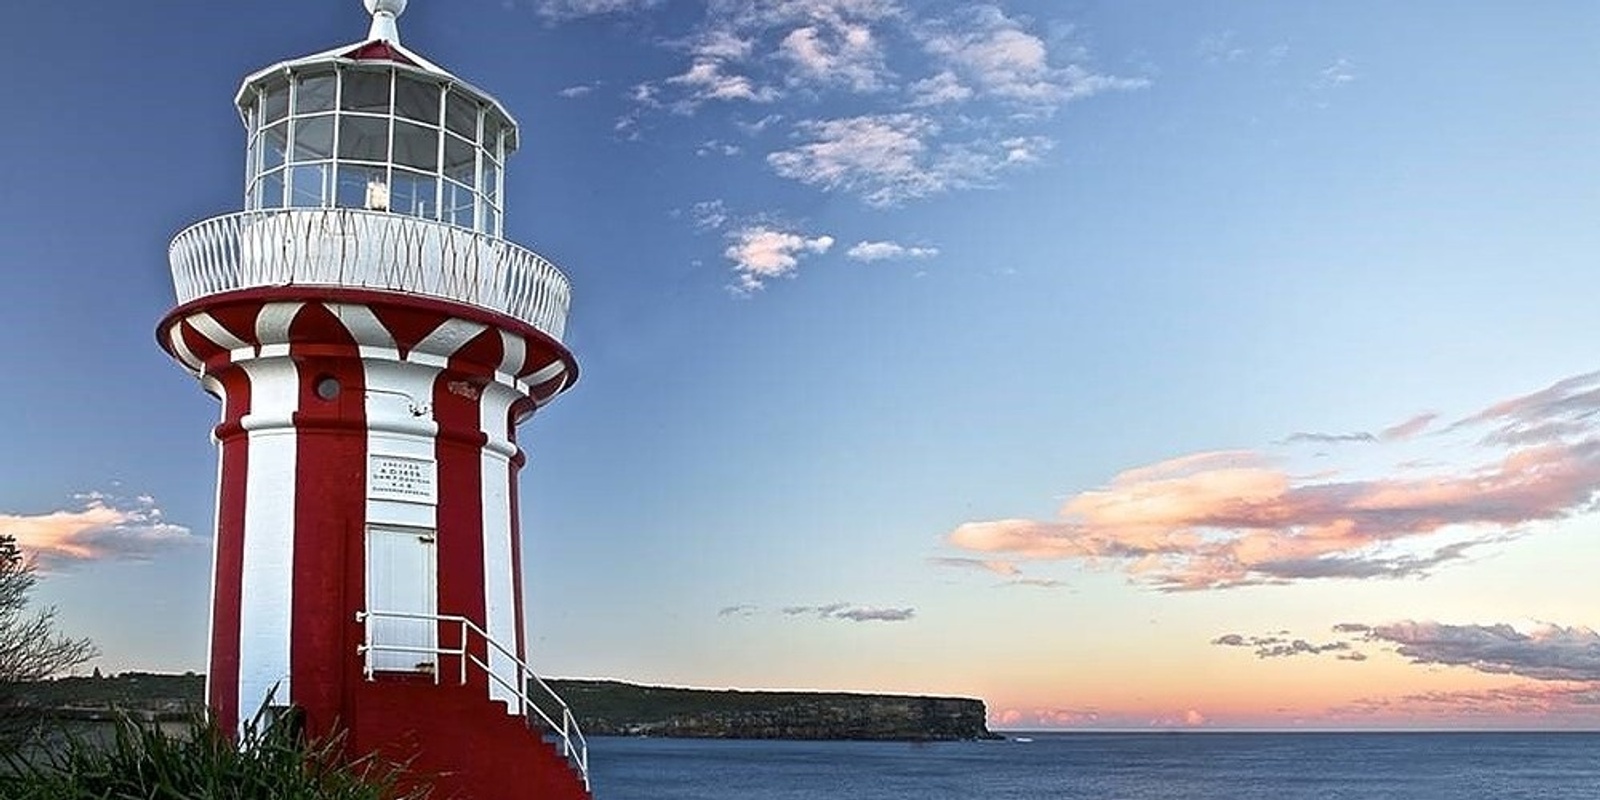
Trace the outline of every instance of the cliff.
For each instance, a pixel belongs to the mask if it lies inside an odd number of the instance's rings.
[[[601,735],[768,739],[829,739],[931,741],[994,738],[987,728],[984,702],[975,699],[840,693],[713,690],[642,686],[612,681],[557,680],[549,683],[567,701],[587,735]]]
[[[984,702],[975,699],[842,693],[712,690],[643,686],[614,681],[550,680],[549,684],[566,700],[586,735],[772,739],[937,741],[995,738],[987,729]],[[105,716],[114,708],[156,718],[180,718],[203,702],[204,676],[127,673],[114,676],[74,677],[10,687],[13,700],[66,718],[93,719]]]

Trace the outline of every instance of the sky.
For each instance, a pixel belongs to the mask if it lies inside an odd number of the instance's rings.
[[[506,178],[507,236],[560,263],[575,285],[567,342],[582,366],[579,384],[520,430],[530,460],[520,489],[530,659],[542,674],[693,686],[933,693],[982,697],[1000,728],[1600,728],[1600,367],[1594,298],[1600,295],[1600,7],[1592,3],[1489,4],[1356,2],[1315,4],[934,0],[415,0],[399,22],[406,44],[498,97],[524,127]],[[171,235],[194,221],[240,209],[243,135],[231,103],[241,77],[271,63],[362,39],[369,19],[356,0],[169,1],[138,4],[10,3],[0,14],[0,147],[0,317],[0,527],[33,554],[62,629],[95,640],[105,670],[204,670],[215,456],[215,403],[154,344],[154,325],[175,304],[164,256]]]

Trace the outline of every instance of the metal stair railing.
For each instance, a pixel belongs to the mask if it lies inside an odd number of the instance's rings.
[[[579,772],[586,790],[590,789],[587,741],[567,703],[516,654],[494,639],[475,622],[465,616],[376,611],[357,611],[356,621],[364,624],[364,640],[358,651],[365,659],[364,672],[368,680],[374,679],[375,668],[372,654],[380,652],[412,653],[456,657],[460,665],[458,681],[460,685],[466,684],[468,663],[475,665],[489,678],[514,694],[521,705],[517,713],[527,719],[531,710],[547,729],[560,737],[562,754]],[[373,621],[380,619],[428,621],[459,625],[458,647],[447,647],[442,645],[424,646],[375,642]],[[468,632],[474,634],[517,667],[517,681],[514,685],[468,649]],[[529,696],[528,685],[537,686],[559,709],[561,719],[558,724],[549,713]],[[435,684],[441,681],[440,670],[433,669]]]

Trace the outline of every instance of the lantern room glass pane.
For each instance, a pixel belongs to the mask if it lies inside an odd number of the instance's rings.
[[[340,120],[339,143],[339,158],[346,159],[383,162],[388,160],[389,128],[389,120],[385,118],[350,116],[342,116]]]
[[[276,80],[268,83],[265,87],[261,105],[263,122],[267,124],[283,119],[288,115],[289,105],[289,96],[287,80]]]
[[[437,126],[439,123],[441,86],[436,83],[418,80],[402,76],[396,78],[395,95],[395,114],[400,117]]]
[[[437,215],[438,208],[437,197],[437,176],[395,168],[393,172],[390,210],[401,213],[433,220]]]
[[[447,222],[471,229],[474,225],[476,195],[469,186],[446,180],[444,184],[444,197],[442,201],[442,218]]]
[[[334,110],[337,78],[330,73],[303,77],[299,79],[294,103],[296,115]]]
[[[475,99],[452,90],[448,98],[446,112],[446,125],[450,130],[475,142],[478,134],[478,117],[479,107]]]
[[[262,145],[262,170],[269,170],[283,165],[286,158],[288,143],[288,127],[287,122],[281,122],[266,129],[261,135]]]
[[[290,174],[289,205],[296,207],[322,207],[326,205],[329,193],[329,180],[332,170],[332,165],[328,163],[300,165],[292,167]]]
[[[390,109],[390,95],[391,73],[387,71],[379,72],[356,70],[347,70],[342,73],[343,81],[343,91],[340,106],[343,110],[376,113],[388,113]]]
[[[348,208],[380,210],[388,210],[386,205],[368,201],[385,199],[388,192],[385,169],[377,167],[367,167],[347,165],[341,165],[338,170],[337,185],[337,206]]]
[[[334,119],[333,115],[321,115],[312,117],[296,118],[294,136],[293,160],[299,162],[329,159],[333,157]]]
[[[457,137],[447,135],[444,150],[444,176],[471,186],[474,184],[476,176],[477,148]]]
[[[499,168],[491,159],[484,157],[483,162],[481,189],[487,201],[490,206],[499,206],[498,190],[499,182]]]
[[[261,193],[260,208],[267,209],[282,208],[284,201],[284,172],[280,169],[264,174],[261,180]]]
[[[394,129],[394,138],[393,161],[397,164],[430,171],[437,170],[440,133],[436,130],[411,123],[397,120]]]

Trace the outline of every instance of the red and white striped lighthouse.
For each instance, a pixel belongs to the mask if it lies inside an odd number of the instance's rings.
[[[235,100],[248,134],[244,211],[207,219],[177,234],[169,252],[178,305],[159,325],[159,342],[221,402],[208,702],[226,728],[294,708],[312,732],[346,731],[353,749],[385,752],[434,777],[445,798],[587,797],[587,750],[568,710],[525,664],[516,477],[524,462],[515,427],[574,382],[577,364],[562,343],[570,284],[555,265],[503,237],[504,163],[518,146],[518,124],[496,100],[400,44],[397,22],[406,0],[365,0],[374,20],[366,40],[268,67],[246,78]]]

